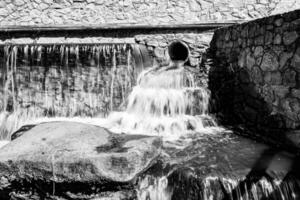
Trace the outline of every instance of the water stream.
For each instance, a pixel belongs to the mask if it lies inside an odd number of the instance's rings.
[[[113,110],[118,110],[124,107],[126,98],[136,82],[138,71],[134,66],[132,57],[130,44],[100,44],[96,45],[8,45],[0,49],[0,52],[3,63],[0,69],[0,92],[1,96],[0,101],[0,139],[9,139],[11,133],[18,129],[23,125],[44,117],[48,118],[69,117],[102,117],[106,116]]]

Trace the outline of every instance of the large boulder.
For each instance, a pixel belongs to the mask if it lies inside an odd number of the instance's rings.
[[[97,126],[72,122],[51,122],[39,124],[33,127],[4,147],[0,151],[0,178],[6,178],[8,182],[22,180],[49,180],[58,183],[70,183],[75,182],[86,183],[95,182],[100,184],[110,182],[129,182],[133,180],[153,163],[159,155],[161,143],[159,137],[153,137],[134,135],[114,134],[103,128]]]

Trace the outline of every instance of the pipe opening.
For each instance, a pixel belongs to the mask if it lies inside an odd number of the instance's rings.
[[[187,61],[187,60],[189,56],[189,50],[188,46],[184,42],[177,40],[173,42],[168,46],[168,53],[172,61]]]

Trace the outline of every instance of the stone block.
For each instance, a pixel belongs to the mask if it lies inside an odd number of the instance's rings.
[[[256,48],[255,46],[254,53],[254,57],[259,57],[263,56],[264,48],[261,46],[257,46]]]
[[[275,35],[273,43],[277,45],[280,45],[282,41],[282,38],[280,34],[276,34],[276,37]]]
[[[255,59],[251,53],[248,53],[246,56],[246,66],[248,70],[251,70],[252,68],[255,64]]]
[[[299,99],[300,99],[300,89],[292,89],[291,93],[293,97],[295,97]]]
[[[261,36],[256,37],[254,40],[254,44],[257,45],[263,45],[264,43],[264,36],[261,35]]]
[[[265,34],[265,38],[264,43],[266,45],[268,45],[272,44],[273,40],[273,33],[269,31],[268,30]]]
[[[261,66],[260,66],[263,71],[273,71],[278,69],[279,65],[278,59],[277,55],[273,52],[271,51],[269,51],[265,53],[262,60]]]
[[[280,65],[280,69],[284,69],[284,67],[289,59],[293,56],[293,53],[291,52],[282,52],[280,55],[279,59],[280,59],[279,63]]]
[[[300,103],[299,99],[295,98],[287,98],[282,101],[281,106],[282,106],[284,115],[288,117],[294,121],[299,121],[300,107]]]
[[[298,47],[291,61],[291,65],[299,72],[300,72],[300,47]]]
[[[264,76],[264,80],[266,84],[275,85],[279,85],[283,82],[282,81],[281,73],[277,71],[275,72],[266,72]]]
[[[26,3],[22,0],[14,0],[14,4],[17,6],[21,6],[25,4]]]
[[[262,87],[261,94],[263,98],[266,102],[267,103],[270,105],[272,104],[274,100],[275,100],[273,91],[270,85],[266,84]]]
[[[9,13],[7,9],[5,8],[0,8],[0,16],[6,17]]]
[[[263,78],[261,70],[258,66],[254,66],[252,70],[251,71],[251,77],[253,82],[257,84],[262,84],[263,82]]]
[[[296,71],[295,71],[292,69],[288,69],[284,72],[283,77],[283,84],[286,86],[295,87],[296,85]]]
[[[282,25],[284,20],[282,18],[278,18],[280,19],[276,19],[274,22],[274,25],[278,27]]]
[[[285,98],[289,92],[290,90],[291,89],[287,86],[279,85],[275,85],[277,86],[271,86],[273,91],[274,91],[274,95],[279,97],[281,98]]]
[[[250,81],[250,76],[248,72],[248,71],[243,68],[243,69],[240,70],[239,75],[239,79],[241,83],[249,83]]]
[[[290,32],[285,32],[283,35],[283,42],[285,45],[289,45],[296,41],[296,40],[298,37],[298,35],[296,31],[292,31]]]

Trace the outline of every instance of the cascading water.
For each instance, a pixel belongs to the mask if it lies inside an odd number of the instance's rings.
[[[110,128],[115,132],[124,132],[128,133],[156,135],[163,136],[164,138],[175,139],[190,132],[209,131],[217,127],[213,118],[208,115],[209,95],[209,91],[205,88],[196,83],[195,78],[196,73],[188,70],[183,66],[172,69],[172,66],[168,66],[157,69],[151,69],[143,72],[138,79],[138,83],[133,89],[129,96],[127,107],[125,112],[117,112],[113,113],[109,116]]]
[[[6,60],[5,65],[0,71],[2,94],[0,107],[2,111],[0,121],[2,138],[6,138],[15,130],[24,124],[55,120],[67,120],[84,122],[103,126],[114,132],[133,134],[142,134],[160,136],[164,139],[161,158],[164,164],[157,164],[140,176],[136,186],[136,195],[139,200],[202,199],[206,200],[223,199],[245,200],[274,199],[299,199],[296,182],[289,182],[280,177],[276,177],[271,180],[267,174],[252,176],[251,167],[259,160],[273,160],[268,158],[258,158],[268,149],[263,145],[255,144],[251,141],[244,138],[236,137],[224,129],[219,127],[214,119],[209,113],[209,90],[199,82],[197,71],[186,66],[176,60],[167,66],[147,68],[137,77],[138,71],[133,64],[130,45],[59,45],[41,46],[37,45],[13,46],[6,46],[4,51]]]
[[[0,138],[9,140],[10,134],[25,124],[29,123],[44,117],[86,117],[105,116],[112,110],[117,110],[121,108],[133,85],[135,84],[137,73],[133,63],[130,44],[109,44],[87,45],[79,44],[81,45],[6,45],[0,53],[5,63],[0,69],[1,88],[0,115]]]

